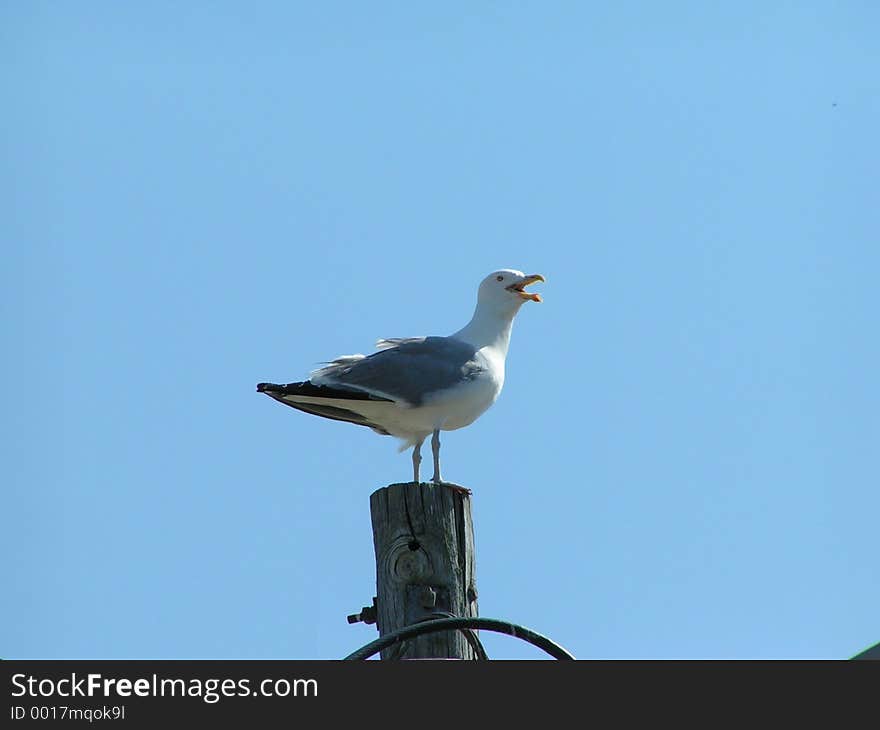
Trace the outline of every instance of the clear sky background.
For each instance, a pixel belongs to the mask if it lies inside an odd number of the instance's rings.
[[[4,415],[0,421],[3,479],[0,657],[336,658],[375,638],[375,628],[345,623],[376,592],[368,497],[378,487],[410,478],[410,457],[367,429],[309,417],[253,392],[256,381],[299,381],[320,362],[344,353],[370,352],[376,338],[451,333],[468,321],[480,279],[496,267],[544,273],[544,304],[524,306],[514,326],[504,393],[475,425],[444,437],[444,476],[473,489],[481,615],[515,621],[546,634],[582,658],[848,657],[880,639],[878,444],[880,440],[880,186],[880,5],[874,2],[754,2],[718,3],[463,2],[459,3],[4,3],[0,13],[2,298]],[[513,638],[484,637],[495,658],[542,656]]]

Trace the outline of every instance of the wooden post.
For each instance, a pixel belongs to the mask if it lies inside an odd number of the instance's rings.
[[[420,621],[452,616],[475,617],[478,613],[475,573],[474,539],[470,496],[449,487],[430,484],[396,483],[376,491],[371,495],[370,502],[377,571],[377,623],[380,636]],[[474,659],[474,652],[461,630],[420,636],[384,650],[381,659],[442,658]]]

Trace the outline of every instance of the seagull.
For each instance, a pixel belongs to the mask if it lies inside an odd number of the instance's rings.
[[[526,275],[517,270],[501,269],[486,276],[479,285],[475,310],[469,322],[454,334],[447,336],[381,339],[376,344],[377,351],[367,356],[360,354],[340,356],[310,373],[309,380],[284,384],[258,383],[257,390],[288,406],[313,415],[368,427],[378,434],[394,436],[402,440],[400,452],[412,447],[413,484],[420,485],[421,446],[430,434],[433,457],[433,483],[445,485],[469,494],[469,490],[446,483],[442,480],[440,462],[440,432],[457,430],[471,424],[495,402],[502,390],[513,319],[526,301],[542,302],[540,294],[524,290],[529,284],[546,281],[541,274]]]

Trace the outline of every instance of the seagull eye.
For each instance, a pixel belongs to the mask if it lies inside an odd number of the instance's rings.
[[[500,275],[496,277],[496,280],[500,282],[504,280],[504,277]]]

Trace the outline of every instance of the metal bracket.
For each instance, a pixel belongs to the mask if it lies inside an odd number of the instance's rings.
[[[359,613],[348,615],[347,620],[349,624],[354,624],[360,622],[362,622],[369,625],[377,623],[377,597],[373,598],[372,606],[363,607]]]

